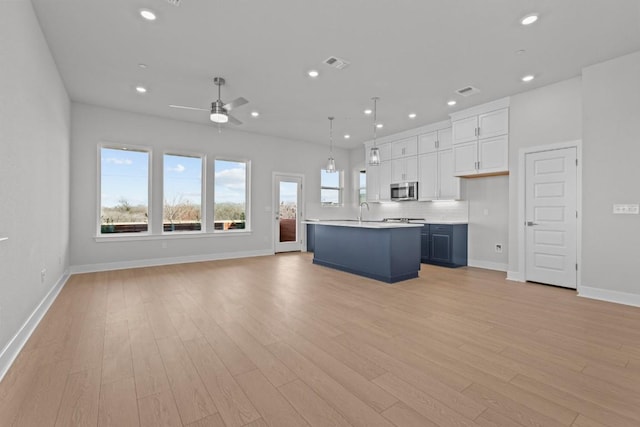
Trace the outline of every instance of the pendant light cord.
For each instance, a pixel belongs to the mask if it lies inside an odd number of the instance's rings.
[[[328,118],[330,121],[330,156],[333,157],[332,149],[333,145],[333,128],[332,124],[334,119],[334,117],[328,117]]]
[[[373,130],[374,136],[373,143],[373,147],[376,147],[377,131],[377,103],[378,97],[373,97],[374,104],[373,119]]]

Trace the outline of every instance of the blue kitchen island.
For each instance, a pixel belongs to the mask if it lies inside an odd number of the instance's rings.
[[[351,273],[386,282],[391,283],[418,277],[421,259],[421,234],[422,224],[410,224],[375,222],[343,221],[309,221],[305,223],[313,225],[314,253],[313,263]]]

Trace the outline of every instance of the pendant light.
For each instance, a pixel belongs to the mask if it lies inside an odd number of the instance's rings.
[[[373,97],[372,100],[374,101],[373,116],[373,143],[372,147],[370,151],[369,160],[369,165],[374,166],[379,166],[381,161],[379,148],[376,146],[377,128],[377,101],[380,99],[377,97]]]
[[[330,151],[328,160],[326,166],[326,171],[331,173],[336,172],[335,159],[334,161],[332,149],[333,147],[333,133],[332,129],[333,129],[332,125],[334,118],[335,117],[328,117],[328,118],[330,122]]]

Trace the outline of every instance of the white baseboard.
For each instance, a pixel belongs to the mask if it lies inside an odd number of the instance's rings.
[[[263,256],[274,255],[272,248],[267,250],[248,251],[225,253],[207,254],[166,258],[158,258],[95,264],[76,265],[69,268],[72,274],[104,271],[117,270],[132,268],[148,267],[164,265],[211,261],[218,260]]]
[[[487,261],[475,260],[469,259],[467,263],[468,266],[486,269],[506,272],[508,267],[507,264],[491,262]]]
[[[507,280],[515,281],[520,282],[525,282],[525,280],[523,276],[520,272],[514,271],[507,271]]]
[[[578,286],[578,296],[586,298],[599,300],[633,306],[640,307],[640,294],[635,294],[604,289],[582,286]]]
[[[18,331],[0,353],[0,381],[2,380],[27,341],[50,307],[67,281],[70,275],[68,269],[62,275]]]

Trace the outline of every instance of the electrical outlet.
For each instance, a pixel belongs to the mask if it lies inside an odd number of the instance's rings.
[[[495,246],[495,252],[498,253],[502,253],[503,249],[503,247],[501,243],[496,243]]]
[[[616,214],[639,214],[640,212],[640,206],[637,204],[614,204],[613,207],[613,213]]]
[[[46,274],[47,271],[46,268],[43,268],[41,271],[41,283],[44,283],[45,282]]]

